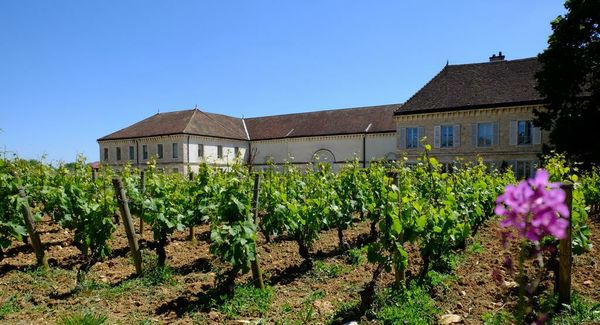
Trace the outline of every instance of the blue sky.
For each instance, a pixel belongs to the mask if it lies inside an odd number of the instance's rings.
[[[0,147],[26,158],[40,158],[44,153],[50,161],[71,161],[81,152],[93,161],[99,159],[96,139],[155,113],[197,107],[206,111],[245,117],[404,102],[438,72],[448,60],[451,64],[481,62],[500,50],[510,59],[534,56],[546,47],[552,19],[565,12],[562,1],[535,0],[531,1],[333,1],[327,0],[283,1],[38,1],[0,1]]]

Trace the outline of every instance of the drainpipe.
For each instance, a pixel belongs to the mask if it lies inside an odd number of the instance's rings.
[[[252,145],[250,141],[248,141],[248,156],[247,160],[248,168],[249,172],[252,172]]]
[[[366,168],[366,160],[367,156],[366,151],[366,140],[367,134],[372,125],[372,123],[369,123],[369,124],[365,130],[364,129],[363,140],[363,168]]]
[[[191,170],[190,161],[190,137],[188,134],[187,139],[187,170],[189,171]],[[185,175],[185,172],[184,173]]]
[[[368,134],[364,133],[363,138],[363,168],[366,168],[366,135]]]

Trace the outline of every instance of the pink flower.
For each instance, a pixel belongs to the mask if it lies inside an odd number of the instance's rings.
[[[535,178],[521,181],[518,185],[507,185],[504,193],[499,196],[496,201],[495,213],[506,218],[500,222],[502,227],[512,227],[517,229],[520,237],[524,237],[532,241],[538,241],[548,235],[561,239],[565,237],[568,224],[569,211],[564,201],[566,196],[559,183],[549,183],[549,173],[545,170],[541,169],[536,172]]]

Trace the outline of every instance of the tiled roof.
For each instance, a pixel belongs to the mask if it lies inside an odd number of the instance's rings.
[[[302,113],[270,116],[244,119],[251,139],[256,140],[311,136],[351,134],[369,132],[369,133],[386,132],[391,132],[395,131],[395,124],[393,118],[394,111],[402,105],[400,104],[386,105],[344,109],[339,109]]]
[[[395,114],[402,115],[441,111],[479,108],[534,103],[541,102],[542,98],[535,88],[536,84],[535,74],[541,65],[535,57],[517,60],[455,65],[447,65],[430,81],[404,104]]]
[[[248,140],[248,134],[251,140],[259,140],[292,137],[362,133],[394,132],[393,112],[401,106],[401,104],[387,105],[322,111],[261,117],[242,119],[219,114],[207,113],[196,109],[161,113],[152,116],[125,128],[98,139],[99,141],[179,134],[191,134],[233,139]]]
[[[98,139],[100,141],[105,140],[124,139],[155,136],[178,134],[187,134],[200,135],[224,138],[247,140],[247,136],[241,119],[224,115],[204,112],[196,109],[162,113],[158,113],[130,126]]]

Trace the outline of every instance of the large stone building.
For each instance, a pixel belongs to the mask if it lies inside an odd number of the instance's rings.
[[[432,154],[444,163],[452,163],[458,157],[465,159],[480,156],[489,164],[499,167],[503,165],[512,166],[518,177],[529,176],[534,169],[547,137],[539,128],[532,126],[533,109],[543,109],[542,99],[536,89],[535,72],[540,68],[536,58],[507,61],[501,55],[491,57],[490,62],[474,64],[447,65],[429,82],[406,102],[394,115],[397,127],[398,143],[398,152],[413,161],[421,153],[419,139],[426,137],[429,144],[433,146]]]
[[[428,83],[403,105],[398,104],[249,118],[238,118],[206,112],[196,109],[157,114],[99,139],[101,161],[114,167],[127,162],[142,168],[151,156],[155,156],[161,168],[179,172],[196,170],[201,161],[223,167],[229,165],[236,158],[259,168],[271,161],[276,164],[287,162],[303,165],[315,161],[331,162],[336,169],[349,160],[358,159],[363,166],[375,159],[393,160],[400,156],[407,156],[409,163],[414,162],[421,151],[421,139],[433,146],[432,154],[445,164],[450,164],[459,159],[469,160],[479,156],[492,166],[511,165],[519,177],[528,176],[533,171],[546,136],[531,123],[534,109],[543,109],[542,100],[535,89],[534,75],[540,65],[535,58],[507,61],[501,55],[491,57],[489,62],[473,64],[447,65]]]
[[[141,167],[154,155],[160,168],[171,171],[186,172],[189,168],[193,171],[197,170],[199,164],[203,162],[224,168],[238,158],[259,168],[271,162],[278,164],[286,162],[304,165],[313,161],[330,162],[336,169],[346,162],[357,158],[363,166],[370,160],[383,158],[395,159],[396,135],[393,114],[401,105],[379,106],[271,116],[245,119],[210,113],[195,109],[156,114],[130,126],[99,139],[101,162],[115,167],[127,163]]]

